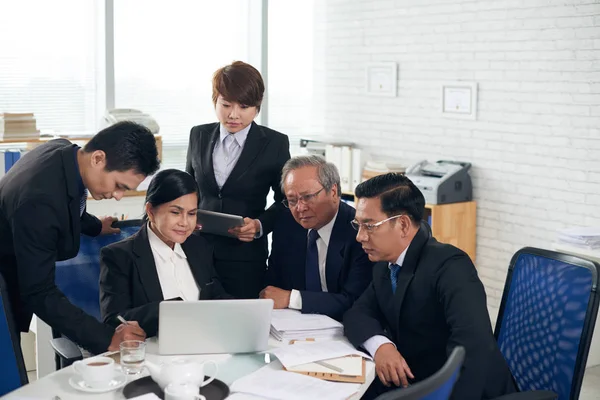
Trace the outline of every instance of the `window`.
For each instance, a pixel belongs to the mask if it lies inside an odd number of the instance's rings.
[[[128,0],[115,2],[114,36],[115,50],[115,107],[120,108],[135,108],[149,114],[157,120],[163,140],[163,167],[184,168],[189,133],[192,126],[216,121],[212,99],[212,75],[219,68],[236,60],[248,61],[248,48],[249,0],[192,1],[176,0],[167,2],[154,0]]]
[[[289,136],[292,150],[299,145],[300,137],[314,137],[313,100],[313,0],[295,1],[269,1],[268,54],[268,124],[270,128],[277,130]]]
[[[96,46],[98,34],[97,1],[65,0],[42,1],[30,0],[2,1],[0,5],[0,112],[34,112],[38,129],[59,131],[70,133],[96,130],[100,118],[96,77],[103,72],[103,68],[98,68]]]

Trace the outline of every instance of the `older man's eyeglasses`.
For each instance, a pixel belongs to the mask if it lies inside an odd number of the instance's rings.
[[[393,216],[384,220],[374,223],[361,223],[353,219],[350,223],[355,230],[359,231],[361,227],[367,231],[369,233],[373,232],[374,231],[380,226],[384,223],[402,216],[403,214],[398,214],[400,215]]]
[[[299,202],[301,202],[306,205],[309,204],[314,201],[319,194],[321,192],[326,188],[322,187],[321,189],[314,193],[304,195],[297,197],[299,198],[294,198],[286,199],[282,200],[283,205],[288,208],[292,208],[297,206]]]

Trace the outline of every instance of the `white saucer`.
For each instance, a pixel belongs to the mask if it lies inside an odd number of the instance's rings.
[[[80,391],[91,393],[101,393],[119,389],[127,383],[127,376],[121,371],[116,370],[113,378],[105,387],[97,388],[93,388],[87,385],[81,376],[76,374],[69,378],[69,384],[74,388]]]

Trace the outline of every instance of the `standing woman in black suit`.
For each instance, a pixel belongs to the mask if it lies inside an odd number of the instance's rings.
[[[212,99],[219,122],[196,126],[191,129],[186,165],[186,169],[197,181],[199,188],[199,209],[214,211],[244,216],[244,226],[231,231],[233,237],[206,235],[213,243],[215,254],[215,268],[222,281],[225,290],[236,298],[256,298],[263,287],[267,255],[267,234],[272,231],[277,209],[282,206],[283,195],[279,187],[282,167],[290,157],[288,136],[252,122],[260,110],[264,92],[264,84],[260,74],[252,65],[237,61],[216,71],[213,77],[213,92]],[[268,192],[273,188],[275,204],[265,210]]]

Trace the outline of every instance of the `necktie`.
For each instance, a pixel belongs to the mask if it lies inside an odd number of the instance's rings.
[[[390,276],[392,289],[393,293],[395,293],[397,286],[397,279],[401,266],[396,264],[391,264],[390,267]]]
[[[319,236],[317,231],[313,229],[309,231],[308,239],[305,270],[306,286],[306,291],[321,292],[322,290],[319,270],[318,251],[317,245],[316,243]]]
[[[237,142],[232,134],[228,134],[225,138],[223,142],[223,148],[226,159],[226,163],[229,164],[233,161],[237,147],[239,146]]]
[[[84,193],[80,200],[80,216],[82,215],[86,206],[86,204],[88,193],[87,188],[86,190],[85,188]]]

